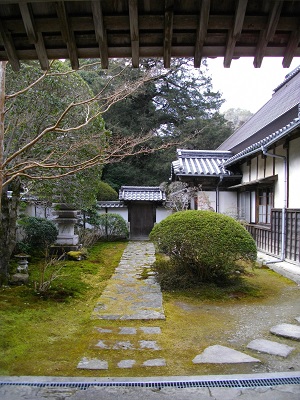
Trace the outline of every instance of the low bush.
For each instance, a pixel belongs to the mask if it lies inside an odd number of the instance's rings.
[[[241,275],[245,272],[244,265],[241,261],[244,260],[254,262],[256,259],[257,252],[254,240],[244,227],[232,218],[227,216],[210,211],[190,211],[180,211],[168,217],[155,226],[150,234],[150,238],[155,244],[160,252],[168,256],[170,260],[170,274],[187,277],[194,283],[195,279],[199,282],[207,282],[222,283]],[[172,281],[177,281],[174,276]]]
[[[34,217],[25,217],[20,220],[18,224],[22,227],[24,234],[24,238],[21,243],[18,244],[18,247],[24,251],[27,252],[45,251],[48,247],[56,241],[58,234],[58,230],[55,224],[47,219]]]
[[[105,214],[101,214],[98,218],[98,222],[96,228],[98,232],[100,237],[109,240],[124,239],[128,238],[129,233],[127,228],[126,221],[120,215],[112,213],[107,213]]]

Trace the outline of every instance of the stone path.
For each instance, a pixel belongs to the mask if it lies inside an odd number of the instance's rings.
[[[91,318],[114,320],[146,320],[165,319],[162,301],[162,296],[159,284],[156,281],[150,269],[155,260],[155,250],[154,246],[150,241],[129,242],[122,256],[120,263],[96,305]]]
[[[142,320],[164,320],[165,316],[162,301],[162,295],[159,284],[155,280],[151,267],[155,260],[155,250],[153,244],[148,241],[133,241],[128,243],[116,270],[93,310],[92,318],[102,320],[139,320],[142,324]],[[107,357],[107,351],[127,350],[131,352],[131,357],[114,361],[114,367],[129,369],[136,366],[153,367],[163,367],[167,365],[166,360],[160,356],[161,346],[158,339],[162,332],[161,327],[138,324],[137,326],[108,328],[104,327],[96,327],[99,337],[98,341],[93,348],[99,350],[99,358],[104,351]],[[260,360],[247,354],[225,346],[213,345],[206,348],[191,361],[195,364],[202,363],[224,364],[243,363],[260,363]],[[266,353],[274,356],[287,357],[295,349],[291,346],[262,338],[255,338],[247,345],[247,349],[261,353]],[[271,333],[289,340],[300,340],[300,326],[282,323],[269,329]],[[111,365],[110,359],[93,358],[83,357],[77,365],[78,369],[107,370]],[[132,351],[143,352],[144,359],[138,363],[132,356]],[[297,322],[300,323],[300,317],[296,317]],[[153,357],[149,359],[149,351]],[[155,351],[155,359],[151,353]]]

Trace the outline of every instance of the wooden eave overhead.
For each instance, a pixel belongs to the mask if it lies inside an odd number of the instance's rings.
[[[109,58],[131,58],[134,67],[138,67],[140,58],[158,57],[163,59],[165,67],[169,67],[171,57],[186,57],[193,58],[195,67],[199,67],[203,57],[224,57],[224,67],[230,67],[232,59],[242,57],[253,57],[255,67],[260,67],[264,57],[283,57],[283,67],[289,67],[293,57],[300,57],[300,1],[290,0],[280,1],[274,0],[92,0],[48,1],[32,0],[0,0],[0,60],[8,60],[14,69],[18,70],[21,60],[39,60],[42,68],[47,70],[50,59],[69,58],[73,69],[78,68],[80,58],[101,58],[102,68],[108,68]]]

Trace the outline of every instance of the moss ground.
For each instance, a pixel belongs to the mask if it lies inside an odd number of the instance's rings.
[[[214,344],[229,345],[229,340],[234,339],[236,330],[241,330],[241,321],[246,311],[255,319],[255,313],[267,309],[271,316],[271,307],[275,307],[274,316],[281,317],[280,310],[276,308],[278,304],[299,304],[299,288],[291,282],[267,269],[256,269],[249,274],[242,284],[221,289],[211,286],[185,291],[170,291],[164,293],[165,321],[112,321],[91,319],[91,314],[96,302],[118,263],[126,244],[127,243],[104,243],[96,245],[91,252],[88,260],[67,262],[64,268],[64,277],[57,282],[52,297],[42,298],[34,293],[33,287],[13,287],[0,289],[0,318],[1,322],[0,341],[0,375],[98,376],[119,376],[192,375],[227,373],[241,373],[240,367],[228,367],[225,371],[223,366],[193,365],[191,360],[208,346]],[[101,355],[94,345],[106,336],[100,336],[95,327],[110,328],[113,332],[109,335],[109,340],[119,340],[118,327],[139,327],[141,326],[159,326],[162,330],[162,334],[154,338],[162,348],[161,352],[147,351],[147,359],[161,357],[167,360],[167,367],[135,367],[131,369],[119,369],[111,366],[108,371],[93,371],[79,370],[75,367],[83,356],[108,360],[112,366],[122,359],[135,359],[139,365],[145,358],[145,352],[125,350],[101,350]],[[233,346],[238,350],[243,350],[242,342],[239,338]],[[31,286],[38,273],[32,270]],[[134,339],[130,337],[126,340],[135,340],[146,339],[138,335]],[[244,373],[254,371],[245,369]]]

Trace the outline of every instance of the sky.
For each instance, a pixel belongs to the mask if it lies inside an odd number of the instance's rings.
[[[272,96],[273,91],[284,79],[286,75],[300,65],[300,57],[294,59],[289,68],[282,68],[282,58],[271,58],[264,57],[261,68],[254,68],[253,63],[253,58],[241,58],[237,60],[233,60],[230,68],[223,68],[223,58],[207,59],[209,72],[212,78],[213,89],[222,93],[222,98],[227,101],[221,106],[221,112],[225,112],[228,108],[239,108],[248,110],[254,113],[260,109]]]

